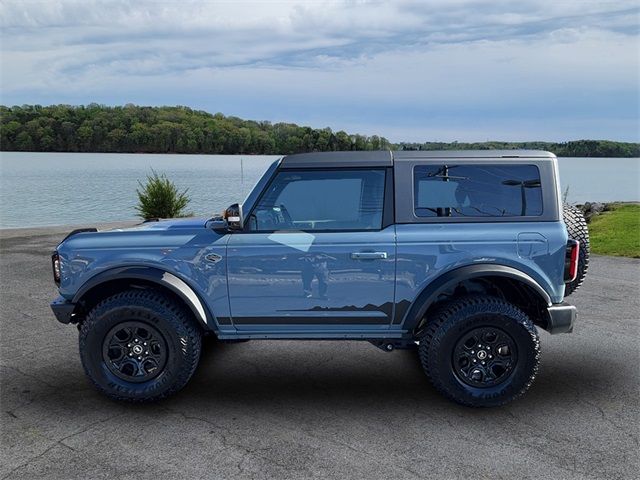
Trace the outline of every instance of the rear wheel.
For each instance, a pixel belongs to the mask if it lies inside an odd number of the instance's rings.
[[[538,366],[540,353],[538,336],[534,325],[524,312],[508,302],[490,296],[469,296],[455,299],[437,311],[426,327],[420,339],[419,354],[423,368],[436,389],[446,397],[460,404],[476,407],[486,407],[506,404],[524,393],[534,380]]]
[[[180,304],[159,292],[151,290],[129,290],[105,299],[90,311],[80,330],[79,342],[81,358],[86,374],[99,391],[116,400],[133,401],[153,401],[170,395],[181,389],[189,380],[197,366],[201,349],[201,333],[191,314]]]
[[[579,241],[579,246],[578,267],[576,279],[572,282],[566,284],[565,289],[565,296],[568,296],[581,286],[586,276],[589,264],[590,246],[588,228],[585,217],[579,209],[567,204],[563,204],[563,217],[566,225],[569,238]]]

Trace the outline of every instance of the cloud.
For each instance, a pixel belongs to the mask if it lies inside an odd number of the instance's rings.
[[[253,118],[305,122],[348,129],[356,127],[404,139],[402,132],[442,132],[442,136],[459,138],[493,134],[492,138],[578,135],[632,139],[638,137],[638,15],[637,3],[596,1],[564,2],[535,0],[509,1],[406,1],[222,2],[80,1],[50,2],[5,0],[0,6],[2,36],[2,103],[38,102],[183,104]],[[555,121],[562,129],[545,129]]]

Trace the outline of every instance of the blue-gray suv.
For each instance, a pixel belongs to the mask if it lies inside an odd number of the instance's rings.
[[[51,305],[59,322],[78,324],[81,359],[87,376],[102,393],[119,400],[142,401],[161,399],[183,388],[198,365],[203,335],[213,335],[223,341],[270,339],[365,340],[386,351],[402,348],[416,348],[425,371],[435,388],[451,400],[470,406],[502,405],[524,393],[536,375],[541,350],[536,326],[553,334],[572,331],[577,309],[563,299],[582,283],[588,264],[588,231],[578,210],[562,206],[556,156],[544,151],[504,151],[398,151],[310,153],[285,156],[272,164],[242,204],[233,204],[219,217],[148,221],[135,227],[98,232],[95,228],[72,231],[59,245],[52,256],[53,274],[61,295]]]

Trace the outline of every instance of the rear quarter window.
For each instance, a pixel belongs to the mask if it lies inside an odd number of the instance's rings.
[[[414,166],[414,212],[417,217],[523,217],[540,216],[543,212],[542,190],[539,169],[534,165],[446,164],[433,164]]]

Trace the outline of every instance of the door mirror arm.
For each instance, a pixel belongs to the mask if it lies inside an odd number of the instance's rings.
[[[228,232],[229,228],[227,222],[224,218],[220,216],[216,216],[208,220],[206,226],[211,229],[217,233],[223,234]]]

